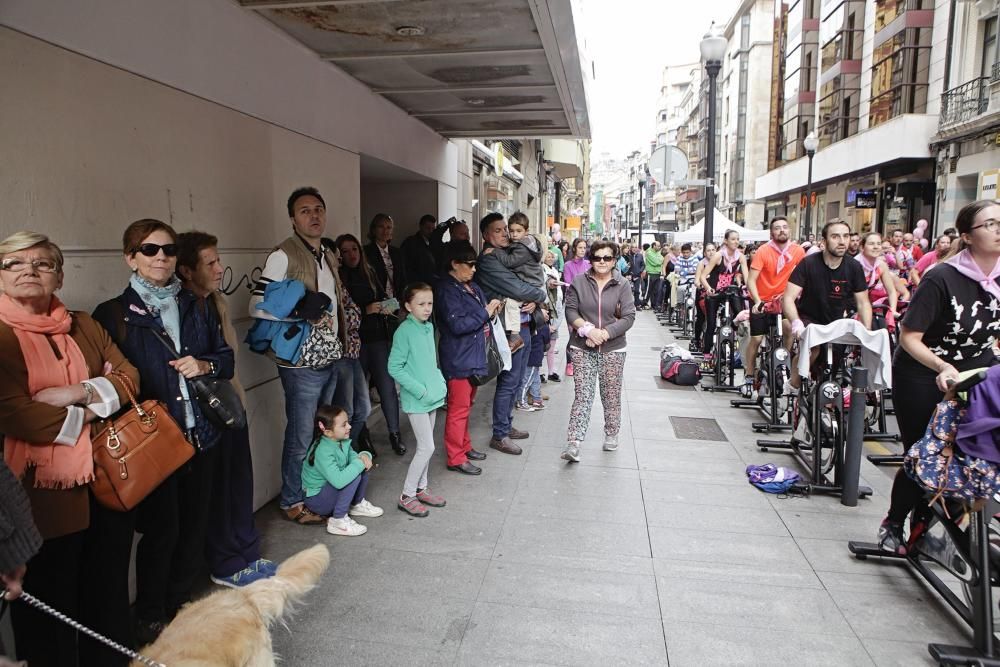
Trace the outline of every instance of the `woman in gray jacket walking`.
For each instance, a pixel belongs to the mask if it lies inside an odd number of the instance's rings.
[[[605,426],[604,451],[615,451],[618,447],[618,434],[620,426],[622,381],[626,354],[626,333],[635,321],[635,305],[630,284],[615,267],[619,255],[617,245],[608,241],[597,241],[589,249],[590,269],[573,279],[565,297],[565,317],[572,331],[568,347],[574,370],[574,400],[570,414],[566,447],[561,457],[570,462],[578,462],[580,446],[585,437],[593,404],[595,383],[599,381]]]

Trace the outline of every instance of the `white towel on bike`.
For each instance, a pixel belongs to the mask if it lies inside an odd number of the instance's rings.
[[[800,338],[800,351],[798,359],[798,368],[800,376],[809,377],[810,372],[808,351],[825,343],[860,345],[863,365],[869,372],[869,390],[879,390],[892,388],[891,355],[888,333],[884,330],[868,331],[860,321],[849,319],[839,319],[828,325],[809,324]]]

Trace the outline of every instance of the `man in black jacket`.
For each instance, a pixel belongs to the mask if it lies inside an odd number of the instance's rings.
[[[436,226],[436,220],[433,215],[427,214],[420,218],[418,231],[404,241],[401,247],[403,255],[407,278],[411,281],[418,281],[433,285],[438,277],[435,255],[435,241],[440,244],[440,239],[434,234]]]
[[[522,280],[500,262],[495,253],[484,253],[479,256],[475,279],[489,300],[511,298],[524,305],[520,333],[524,343],[520,349],[512,354],[512,369],[500,373],[497,379],[493,407],[493,436],[490,442],[490,447],[507,454],[521,454],[522,449],[511,440],[528,438],[528,434],[512,427],[512,417],[515,405],[516,391],[526,370],[527,355],[531,348],[530,313],[547,298],[544,289],[530,285]],[[508,246],[507,225],[504,216],[498,213],[490,213],[480,222],[480,230],[486,246],[501,248]]]

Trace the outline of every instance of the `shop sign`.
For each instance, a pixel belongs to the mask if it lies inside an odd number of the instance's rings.
[[[855,195],[854,202],[855,207],[861,209],[872,209],[877,208],[877,198],[875,190],[857,190]]]
[[[1000,169],[986,170],[980,174],[978,195],[977,199],[996,199],[998,195],[998,182],[1000,182]]]

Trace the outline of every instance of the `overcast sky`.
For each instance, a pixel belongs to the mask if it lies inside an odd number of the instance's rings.
[[[592,160],[605,151],[619,158],[634,150],[646,147],[654,137],[656,109],[662,70],[665,65],[689,63],[700,59],[699,43],[714,19],[722,28],[739,5],[739,0],[580,0],[583,14],[580,18],[581,36],[585,40],[587,53],[594,62],[596,76],[589,89],[589,111],[593,142]]]

